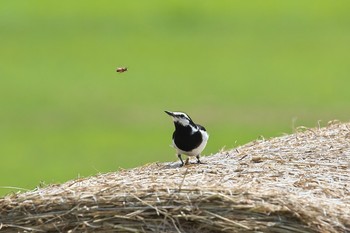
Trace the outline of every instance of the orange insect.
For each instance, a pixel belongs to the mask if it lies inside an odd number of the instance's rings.
[[[126,67],[120,67],[116,69],[116,72],[121,73],[125,72],[129,69]]]

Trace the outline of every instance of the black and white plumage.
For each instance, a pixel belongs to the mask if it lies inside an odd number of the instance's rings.
[[[207,143],[209,136],[204,127],[198,124],[195,124],[192,120],[186,113],[180,112],[176,112],[164,111],[173,118],[174,123],[175,127],[175,130],[172,137],[173,141],[173,147],[177,150],[177,155],[181,162],[181,166],[188,163],[188,157],[185,163],[183,161],[181,155],[184,154],[188,156],[196,156],[198,163],[201,163],[200,158],[200,154],[204,149]]]

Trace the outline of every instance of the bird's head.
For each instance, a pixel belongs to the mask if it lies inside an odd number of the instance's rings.
[[[165,111],[165,113],[166,113],[172,117],[175,124],[177,123],[182,125],[183,126],[195,126],[194,122],[192,120],[186,113],[180,112],[175,112]]]

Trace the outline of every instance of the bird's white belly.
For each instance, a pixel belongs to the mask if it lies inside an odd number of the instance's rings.
[[[207,143],[209,136],[207,132],[201,130],[203,138],[203,140],[199,147],[196,148],[190,151],[184,151],[180,149],[175,145],[174,140],[173,142],[173,146],[176,150],[178,155],[179,154],[184,154],[190,156],[196,156],[200,154],[204,149]]]

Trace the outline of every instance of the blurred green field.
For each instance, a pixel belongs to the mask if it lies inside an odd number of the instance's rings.
[[[174,150],[170,147],[173,124],[163,110],[178,110],[187,112],[195,121],[204,125],[210,133],[210,139],[204,154],[209,155],[225,147],[229,149],[256,139],[262,135],[267,138],[293,132],[293,126],[302,125],[312,127],[321,119],[321,126],[334,119],[349,121],[350,77],[350,1],[136,1],[13,1],[0,1],[0,154],[1,158],[0,181],[0,195],[17,190],[8,187],[31,189],[42,183],[56,183],[101,172],[115,171],[157,161],[177,161]],[[127,66],[129,71],[120,75],[114,71],[117,66]]]

